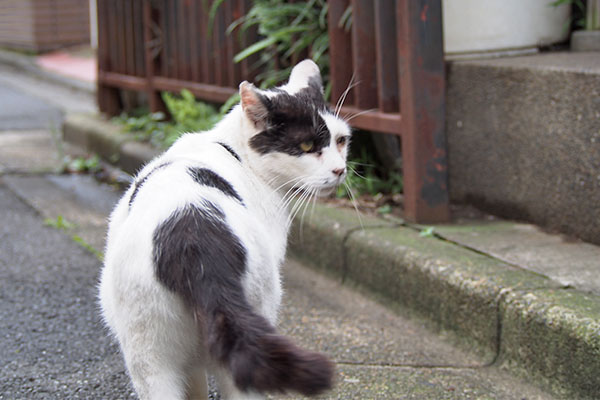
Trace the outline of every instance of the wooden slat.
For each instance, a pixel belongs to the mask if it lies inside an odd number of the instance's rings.
[[[331,91],[331,99],[335,104],[350,83],[353,74],[352,59],[352,48],[351,35],[339,26],[340,19],[349,5],[349,0],[329,0],[328,23],[328,31],[330,39],[330,47],[329,51],[330,57],[330,77],[332,86]],[[345,104],[354,104],[354,92],[350,91],[346,98]]]
[[[154,87],[159,90],[169,91],[177,93],[184,89],[188,90],[201,99],[210,102],[223,103],[238,91],[233,88],[205,84],[196,82],[186,81],[162,77],[154,77]]]
[[[397,56],[397,46],[395,14],[395,1],[383,0],[375,0],[375,23],[377,79],[378,96],[378,105],[380,110],[384,112],[399,112],[399,94]]]
[[[199,31],[198,8],[203,6],[196,1],[192,1],[190,5],[189,16],[189,31],[191,74],[191,79],[196,82],[201,82],[200,56],[200,44]]]
[[[247,80],[254,83],[257,73],[257,69],[256,65],[259,59],[259,55],[255,53],[241,61],[241,70],[242,80]],[[241,40],[241,47],[245,48],[254,43],[258,41],[258,31],[256,26],[252,26],[245,31],[244,35]],[[243,4],[244,13],[249,11],[252,5],[252,0],[242,0]]]
[[[121,73],[127,73],[127,53],[125,37],[127,35],[126,26],[125,13],[124,6],[126,2],[117,1],[115,5],[117,12],[117,17],[116,34],[118,38],[118,42],[113,44],[118,47],[118,67],[117,71]]]
[[[142,2],[143,0],[133,0],[133,13],[134,35],[135,68],[135,75],[140,76],[145,76],[146,72],[144,53],[145,44],[144,43]]]
[[[133,1],[129,1],[123,2],[124,16],[124,23],[125,37],[123,38],[125,46],[126,52],[126,61],[125,65],[127,74],[132,75],[136,75],[135,68],[135,47],[134,39],[135,41],[134,26],[135,23],[133,17]]]
[[[221,86],[228,86],[229,72],[227,56],[227,41],[225,35],[225,9],[222,5],[216,14],[212,32],[214,47],[213,67],[215,72],[215,83]]]
[[[130,90],[139,91],[145,91],[147,87],[147,78],[137,77],[120,73],[100,71],[98,78],[98,82],[104,85],[116,87]]]
[[[208,14],[207,10],[201,7],[201,13],[200,17],[201,25],[201,29],[202,57],[201,61],[203,78],[202,82],[205,83],[210,84],[214,83],[214,70],[212,60],[213,55],[212,50],[213,49],[212,38],[208,36]]]
[[[97,15],[98,21],[103,22],[98,24],[98,41],[97,60],[98,70],[108,71],[109,59],[108,61],[109,54],[108,50],[109,46],[108,27],[108,8],[106,0],[97,0]]]
[[[107,42],[109,53],[107,71],[116,72],[118,71],[118,44],[115,43],[118,41],[117,28],[117,15],[116,0],[104,0],[108,3],[107,10],[107,16],[108,24],[107,22],[108,34],[108,42]]]
[[[355,91],[355,100],[354,105],[359,108],[366,109],[377,107],[378,103],[377,98],[377,87],[376,70],[373,66],[374,59],[376,61],[375,44],[374,13],[374,5],[372,0],[352,0],[352,7],[353,16],[352,31],[353,53],[353,61],[357,84]]]
[[[179,71],[179,62],[177,42],[177,3],[172,1],[167,2],[167,6],[165,9],[167,17],[167,26],[166,31],[169,35],[169,73],[166,75],[170,78],[177,78]]]
[[[152,55],[152,48],[149,46],[144,46],[144,53],[146,76],[143,81],[145,85],[143,89],[146,91],[151,112],[165,111],[166,107],[159,92],[155,88],[154,84],[155,74],[155,70],[157,67],[156,61]],[[159,16],[157,16],[150,0],[145,0],[143,6],[144,43],[150,43],[153,38],[152,26],[156,23]]]
[[[184,80],[191,80],[191,72],[190,63],[191,65],[189,46],[189,39],[187,35],[188,29],[187,31],[188,23],[187,16],[189,12],[189,7],[187,4],[190,2],[186,0],[176,0],[177,6],[177,31],[178,53],[178,64],[179,62],[178,78]]]
[[[401,115],[397,113],[383,113],[377,110],[371,111],[367,111],[349,106],[343,106],[340,111],[340,116],[345,119],[349,120],[351,125],[357,128],[398,135],[401,135]]]

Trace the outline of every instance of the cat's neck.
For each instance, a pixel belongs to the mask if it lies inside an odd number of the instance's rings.
[[[268,165],[266,165],[263,158],[249,147],[249,139],[258,132],[253,122],[249,120],[239,104],[224,117],[214,129],[217,139],[232,148],[239,156],[243,164],[265,185],[274,189],[278,188],[280,183],[276,182],[272,175],[272,171],[268,171]]]

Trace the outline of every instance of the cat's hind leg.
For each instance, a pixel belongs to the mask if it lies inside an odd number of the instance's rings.
[[[208,386],[206,372],[206,368],[200,365],[192,367],[188,378],[188,400],[208,400]]]
[[[230,372],[222,368],[216,368],[214,372],[220,394],[222,400],[262,400],[266,398],[262,394],[255,392],[243,392],[238,389],[234,383],[233,379]]]
[[[201,340],[195,320],[189,315],[181,302],[169,293],[157,287],[151,288],[136,287],[132,290],[119,293],[121,301],[114,313],[116,318],[111,325],[120,343],[130,377],[140,400],[185,400],[188,396],[190,369],[196,364]]]

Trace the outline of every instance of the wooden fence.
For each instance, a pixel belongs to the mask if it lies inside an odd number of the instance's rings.
[[[351,124],[358,128],[401,136],[404,183],[404,205],[406,218],[420,223],[443,222],[449,218],[444,117],[445,82],[442,43],[441,0],[328,0],[332,95],[332,104],[336,103],[353,76],[358,85],[349,93],[341,114],[352,117]],[[151,110],[163,109],[160,92],[187,89],[204,101],[223,102],[236,92],[239,81],[253,79],[252,58],[236,64],[231,60],[238,51],[257,40],[256,31],[248,31],[240,42],[237,34],[226,35],[226,28],[250,8],[252,0],[225,0],[215,16],[212,34],[208,35],[208,14],[201,0],[98,0],[99,45],[98,50],[98,103],[101,111],[113,115],[121,111],[119,88],[146,92]],[[338,22],[348,5],[352,5],[352,30],[348,32],[339,26]]]

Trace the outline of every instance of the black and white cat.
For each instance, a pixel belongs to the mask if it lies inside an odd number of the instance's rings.
[[[142,169],[111,215],[105,257],[100,286],[100,302],[105,321],[119,341],[135,390],[142,400],[207,399],[206,373],[215,375],[223,399],[261,399],[262,393],[276,391],[296,391],[306,395],[314,395],[332,387],[333,364],[323,355],[301,349],[274,331],[282,294],[280,267],[284,259],[290,216],[288,209],[290,193],[297,190],[312,194],[331,191],[345,179],[347,150],[350,137],[350,127],[330,111],[323,99],[320,71],[314,62],[306,59],[294,68],[287,84],[271,90],[260,90],[245,81],[240,86],[241,102],[211,131],[184,135],[167,151]]]

